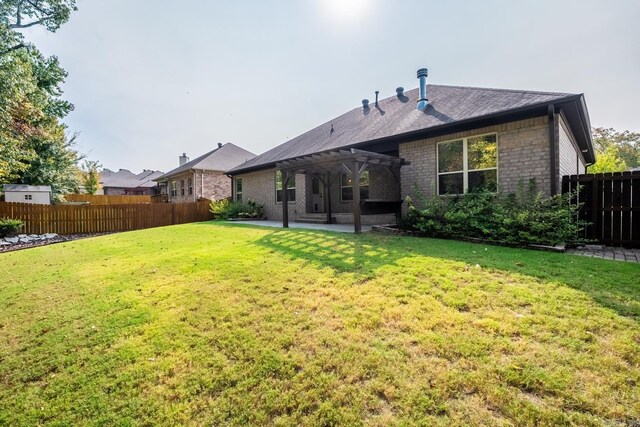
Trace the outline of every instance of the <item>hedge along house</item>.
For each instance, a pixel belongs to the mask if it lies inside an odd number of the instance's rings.
[[[231,143],[219,144],[215,149],[193,160],[189,161],[185,154],[179,157],[179,166],[161,176],[154,179],[161,188],[161,194],[167,194],[169,202],[176,203],[194,202],[200,199],[220,200],[231,196],[231,179],[223,172],[256,157],[254,154]]]
[[[399,87],[394,96],[379,101],[377,91],[375,104],[363,99],[361,107],[352,110],[256,157],[227,172],[233,177],[235,198],[239,200],[253,199],[265,204],[265,213],[269,218],[282,220],[285,228],[289,220],[354,223],[355,232],[360,232],[361,224],[391,222],[400,211],[403,198],[408,195],[463,194],[480,187],[515,193],[521,181],[526,184],[533,179],[543,196],[558,193],[563,175],[584,173],[587,166],[595,161],[588,113],[584,96],[579,94],[435,85],[426,85],[427,69],[419,69],[419,88],[406,92]]]

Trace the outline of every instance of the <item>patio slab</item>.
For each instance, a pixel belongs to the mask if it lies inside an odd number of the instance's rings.
[[[321,224],[299,223],[291,221],[289,223],[289,228],[303,229],[322,230],[347,233],[354,233],[354,224]],[[229,221],[229,223],[244,224],[277,228],[282,228],[282,221],[264,220],[257,220],[253,221]],[[372,227],[369,225],[362,225],[362,232],[366,232],[371,231]]]
[[[633,249],[617,247],[611,247],[600,245],[588,245],[574,249],[568,249],[566,253],[583,256],[620,261],[629,262],[640,263],[640,249]]]

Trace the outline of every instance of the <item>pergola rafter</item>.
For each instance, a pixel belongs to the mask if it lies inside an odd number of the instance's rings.
[[[288,229],[288,195],[286,189],[291,177],[297,174],[310,174],[315,175],[322,179],[325,184],[325,197],[328,202],[327,211],[327,221],[331,224],[330,188],[331,184],[331,173],[340,172],[346,173],[352,177],[353,188],[354,228],[356,233],[361,233],[360,179],[361,175],[365,170],[386,169],[390,170],[398,181],[400,167],[409,163],[400,158],[384,154],[355,149],[339,150],[302,156],[276,163],[276,168],[282,172],[283,200],[283,227]]]

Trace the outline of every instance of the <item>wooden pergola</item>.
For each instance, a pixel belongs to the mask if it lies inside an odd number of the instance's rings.
[[[400,166],[410,164],[400,158],[384,154],[355,149],[346,150],[339,150],[298,157],[276,163],[276,168],[282,173],[283,215],[283,228],[289,228],[288,207],[288,198],[287,185],[290,179],[296,174],[312,174],[322,181],[324,185],[324,195],[326,202],[327,223],[332,224],[331,197],[330,193],[332,174],[337,172],[346,173],[352,177],[353,189],[353,201],[354,229],[355,233],[361,233],[361,216],[360,179],[364,170],[386,169],[390,170],[398,182],[400,181]]]

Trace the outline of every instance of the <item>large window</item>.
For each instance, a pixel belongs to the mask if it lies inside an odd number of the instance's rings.
[[[282,202],[283,198],[282,188],[283,180],[281,171],[275,171],[275,182],[276,198],[276,202]],[[295,174],[289,180],[287,187],[287,191],[288,201],[295,201]]]
[[[235,180],[235,200],[238,202],[242,202],[242,178],[238,176]]]
[[[353,188],[352,175],[344,173],[341,176],[341,201],[353,201]],[[369,198],[369,171],[365,171],[361,174],[359,183],[360,185],[360,199],[364,200]]]
[[[437,147],[438,153],[438,194],[442,195],[451,194],[463,194],[471,191],[483,189],[497,191],[497,134],[490,134],[481,136],[467,138],[439,143]]]
[[[177,181],[173,180],[175,181],[171,181],[171,197],[176,197],[177,195]]]

